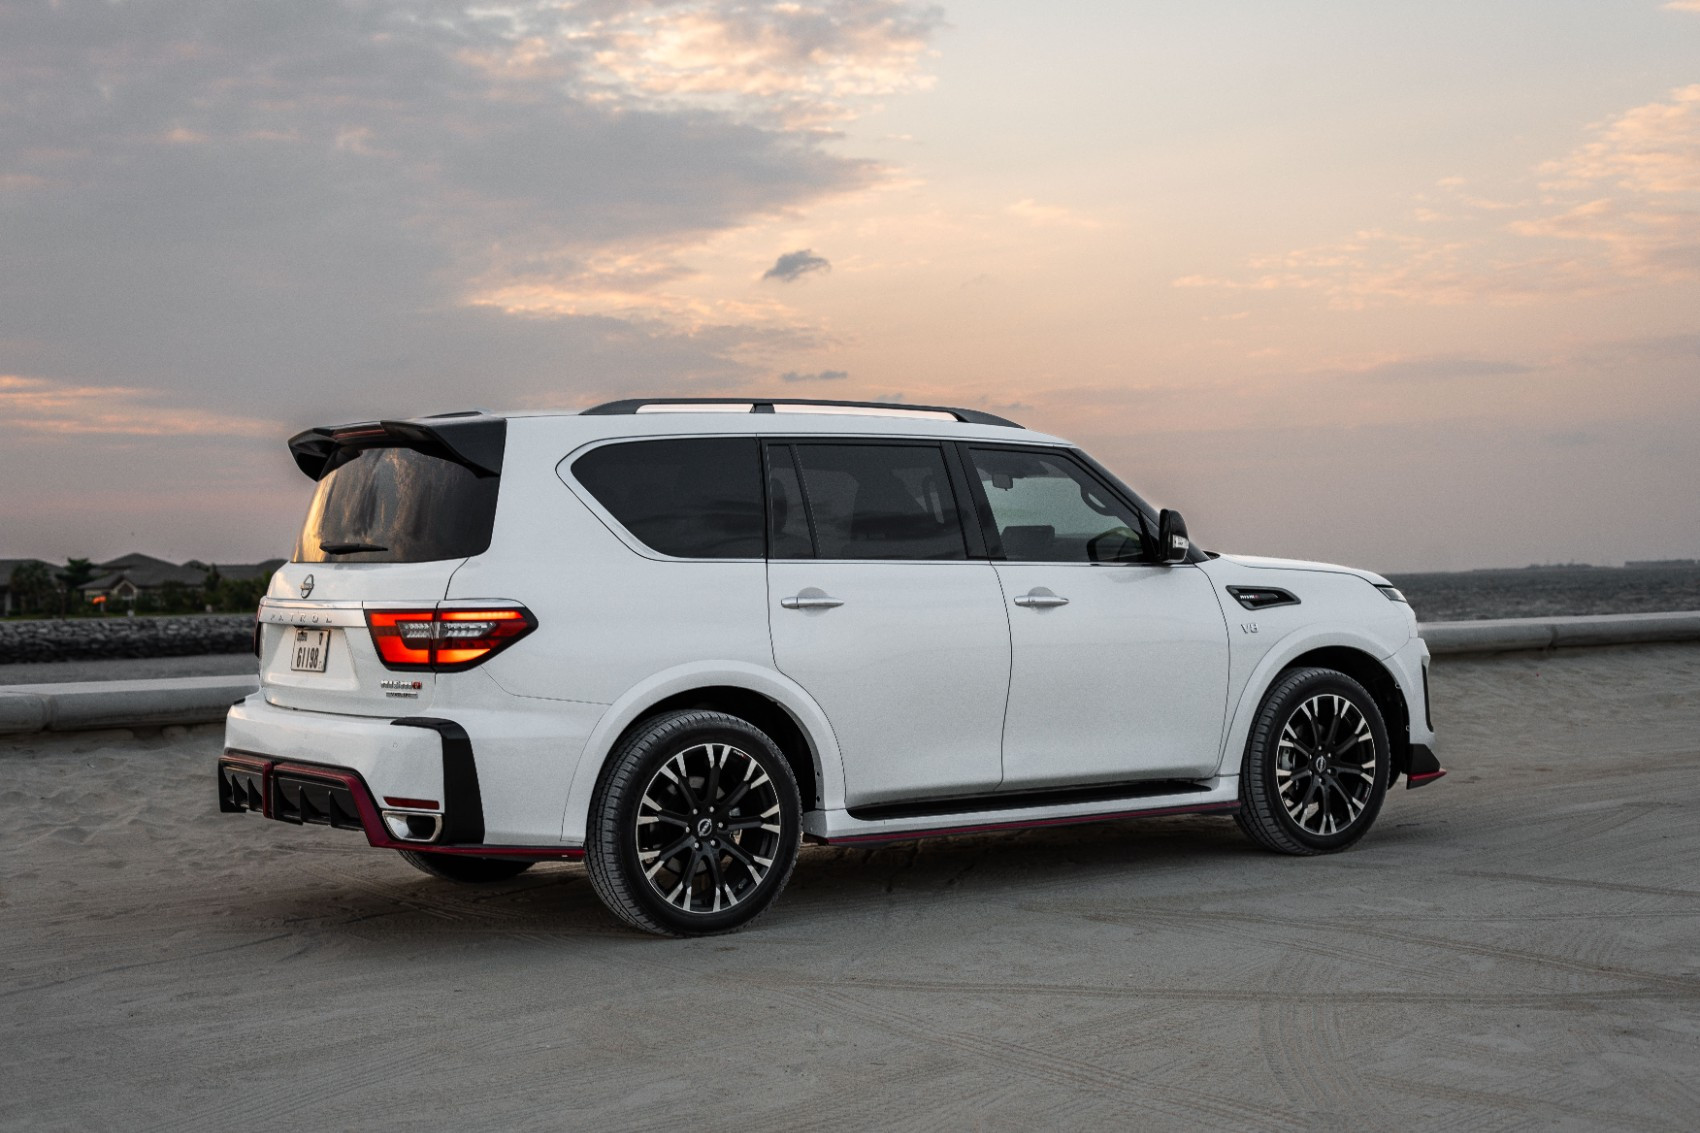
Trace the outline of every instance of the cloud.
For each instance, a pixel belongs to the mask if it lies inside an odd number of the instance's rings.
[[[1345,240],[1248,260],[1246,272],[1231,275],[1195,274],[1174,279],[1174,286],[1232,291],[1315,291],[1334,307],[1355,308],[1396,303],[1455,305],[1478,302],[1510,304],[1593,295],[1653,284],[1700,280],[1700,84],[1673,89],[1667,99],[1633,108],[1589,130],[1591,137],[1563,157],[1541,164],[1527,182],[1488,197],[1468,192],[1464,178],[1446,177],[1417,199],[1418,232],[1387,228],[1362,230]]]
[[[1024,198],[1004,208],[1006,214],[1036,226],[1047,227],[1067,227],[1087,229],[1095,229],[1102,226],[1098,222],[1064,207],[1041,204],[1031,198]]]
[[[842,370],[824,370],[817,372],[804,372],[788,371],[781,375],[781,381],[788,383],[832,381],[838,381],[848,379],[849,375],[848,371]]]
[[[1533,371],[1530,365],[1496,359],[1449,355],[1401,358],[1374,364],[1346,372],[1353,376],[1395,382],[1422,382],[1521,375]]]
[[[690,291],[691,257],[712,240],[830,197],[869,189],[888,176],[880,165],[827,149],[821,134],[788,123],[797,93],[753,82],[732,100],[667,95],[616,74],[626,53],[650,50],[628,34],[637,21],[724,24],[726,51],[757,41],[769,60],[848,114],[863,97],[905,89],[896,72],[920,61],[937,13],[906,3],[853,0],[814,18],[806,6],[752,12],[732,0],[657,0],[633,8],[526,0],[498,5],[310,0],[270,7],[176,0],[139,7],[72,0],[9,11],[0,44],[0,107],[30,107],[0,120],[0,372],[99,375],[98,384],[190,391],[219,407],[252,404],[281,415],[328,403],[359,411],[455,403],[469,381],[485,400],[519,400],[559,385],[563,369],[598,394],[662,382],[693,384],[764,372],[763,343],[808,337],[807,321],[771,301],[707,301]],[[849,74],[864,63],[883,72],[859,88]]]
[[[1700,13],[1700,0],[1669,0],[1662,6],[1664,10],[1694,12]]]
[[[1543,187],[1549,191],[1591,191],[1601,188],[1615,188],[1638,194],[1667,195],[1700,192],[1700,83],[1672,90],[1668,102],[1657,102],[1634,108],[1596,130],[1596,139],[1578,148],[1563,159],[1544,165],[1541,171],[1550,178]]]
[[[283,427],[276,422],[179,406],[152,404],[164,398],[162,391],[113,386],[74,385],[41,378],[0,374],[0,430],[56,435],[97,435],[141,437],[218,434],[227,437],[277,436]]]
[[[929,87],[933,79],[919,69],[931,35],[943,22],[940,9],[896,0],[841,0],[828,4],[781,3],[768,5],[700,2],[638,4],[624,14],[610,14],[595,23],[592,76],[625,98],[660,103],[734,108],[795,126],[812,127],[853,117],[867,100]]]
[[[830,271],[831,267],[829,260],[814,254],[809,248],[782,254],[761,278],[765,280],[773,279],[783,282],[792,282],[807,274],[818,271]]]

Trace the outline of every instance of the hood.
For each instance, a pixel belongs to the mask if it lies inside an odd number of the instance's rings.
[[[1385,577],[1370,571],[1334,564],[1311,561],[1223,554],[1221,558],[1238,566],[1260,569],[1321,572],[1357,576],[1377,586],[1391,585]]]

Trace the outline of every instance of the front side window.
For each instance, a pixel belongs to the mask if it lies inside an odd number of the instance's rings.
[[[761,470],[757,442],[752,438],[684,438],[623,442],[596,448],[573,463],[572,474],[604,508],[640,542],[664,555],[682,558],[762,558],[764,549]]]
[[[826,559],[962,560],[967,558],[965,537],[943,453],[937,445],[865,443],[800,443],[772,446],[769,461],[775,557],[804,557],[797,512],[800,503],[815,557]],[[801,498],[793,500],[789,485],[800,481]]]
[[[1132,506],[1123,502],[1066,456],[1015,450],[973,448],[973,463],[988,502],[1005,557],[1012,561],[1090,563],[1135,561],[1143,557],[1139,518]]]

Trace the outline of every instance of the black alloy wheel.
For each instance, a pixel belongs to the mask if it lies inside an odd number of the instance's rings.
[[[1357,841],[1370,828],[1384,800],[1390,772],[1389,744],[1384,719],[1364,686],[1341,672],[1309,667],[1283,673],[1267,694],[1249,736],[1241,778],[1241,808],[1236,817],[1242,830],[1264,847],[1291,854],[1318,854],[1341,850]]]
[[[794,775],[771,739],[748,722],[723,713],[696,710],[664,714],[647,723],[614,753],[599,785],[587,839],[587,869],[598,894],[615,914],[638,929],[668,935],[703,935],[739,928],[769,907],[789,877],[801,841],[801,815]]]

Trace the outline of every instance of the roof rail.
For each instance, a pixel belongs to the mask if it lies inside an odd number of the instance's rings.
[[[1024,428],[1019,423],[993,414],[965,408],[885,402],[788,398],[734,397],[680,397],[628,399],[605,403],[581,411],[581,415],[612,415],[635,414],[649,407],[695,407],[721,406],[730,407],[747,406],[750,413],[775,413],[777,406],[796,406],[854,410],[891,411],[898,413],[923,413],[948,415],[960,422],[1018,428]]]

